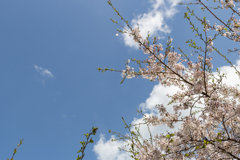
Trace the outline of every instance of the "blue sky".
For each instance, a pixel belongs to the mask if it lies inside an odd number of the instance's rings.
[[[121,85],[121,74],[112,72],[101,73],[97,71],[97,67],[106,67],[120,70],[124,69],[124,61],[130,58],[137,58],[142,59],[147,58],[141,50],[136,49],[136,44],[126,35],[115,36],[117,29],[122,29],[110,21],[110,17],[123,24],[112,8],[107,4],[107,0],[37,0],[33,1],[29,0],[16,1],[8,0],[1,0],[0,5],[0,91],[0,159],[11,158],[13,150],[18,144],[20,139],[25,138],[14,159],[34,160],[46,160],[55,159],[64,160],[75,159],[81,146],[80,141],[85,140],[84,134],[90,131],[92,126],[99,127],[97,135],[93,137],[95,145],[90,144],[87,148],[84,159],[98,160],[115,159],[129,159],[126,154],[118,152],[116,147],[122,143],[110,143],[111,134],[107,133],[109,129],[125,134],[126,132],[121,116],[129,123],[141,122],[141,116],[137,116],[136,109],[145,108],[147,113],[151,113],[156,103],[167,103],[165,96],[168,91],[173,93],[174,89],[163,89],[157,82],[153,83],[140,78],[127,80]],[[190,38],[194,38],[194,34],[190,29],[189,22],[183,18],[186,6],[176,6],[176,0],[165,1],[161,0],[124,0],[118,1],[112,0],[113,4],[124,18],[134,26],[139,22],[141,32],[145,38],[149,29],[154,36],[161,37],[159,42],[166,46],[167,37],[171,35],[175,49],[179,46],[190,55],[191,50],[185,42]],[[239,43],[220,38],[215,45],[226,54],[228,48],[238,47]],[[214,69],[221,66],[223,71],[233,74],[225,60],[214,53]],[[239,58],[237,53],[228,54],[230,60],[235,64]],[[202,17],[206,12],[196,10],[196,14]],[[232,83],[238,83],[233,76],[227,80]],[[229,18],[230,14],[221,14],[223,20]],[[195,9],[200,6],[190,6]],[[161,132],[167,128],[160,128]],[[216,10],[216,14],[222,13]],[[159,128],[153,131],[159,132]],[[210,15],[209,20],[213,19]]]

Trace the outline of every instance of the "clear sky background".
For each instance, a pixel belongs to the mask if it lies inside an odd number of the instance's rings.
[[[108,132],[109,129],[123,134],[127,132],[122,121],[121,116],[129,123],[140,122],[142,117],[137,115],[136,109],[142,108],[147,113],[153,113],[155,105],[159,103],[167,104],[168,99],[164,96],[168,93],[174,93],[174,88],[163,88],[156,82],[152,83],[142,78],[126,80],[123,84],[119,84],[122,79],[120,73],[109,72],[101,73],[97,71],[98,66],[124,70],[124,61],[130,58],[138,58],[143,60],[146,56],[127,35],[116,36],[117,29],[122,29],[117,24],[110,22],[110,18],[117,20],[120,24],[124,24],[105,0],[23,0],[19,1],[1,0],[0,5],[0,135],[0,159],[10,158],[20,139],[24,140],[14,159],[19,160],[48,160],[52,159],[65,160],[76,159],[78,150],[82,147],[79,141],[86,140],[84,134],[90,131],[92,126],[99,127],[97,135],[93,137],[95,144],[90,144],[86,150],[85,160],[111,160],[132,159],[125,153],[118,152],[117,146],[122,146],[123,142],[110,142],[111,136]],[[178,0],[130,0],[112,0],[113,5],[132,26],[139,24],[142,35],[146,37],[148,30],[152,36],[160,37],[160,41],[165,49],[168,35],[173,39],[173,44],[178,52],[177,47],[180,46],[189,56],[191,50],[185,42],[190,38],[194,38],[194,33],[190,29],[189,22],[183,18],[186,6],[177,6]],[[239,47],[239,43],[230,41],[221,37],[213,44],[226,55],[235,65],[239,59],[237,53],[227,54],[227,48]],[[233,72],[223,58],[213,53],[214,69],[222,66],[221,70],[228,74],[228,78],[225,82],[233,84],[239,83],[239,79],[234,76]],[[206,11],[196,10],[201,6],[190,6],[201,19],[206,14],[212,25],[215,21]],[[225,22],[230,17],[230,12],[224,12],[229,14],[221,14],[222,11],[215,11]],[[166,132],[167,127],[153,129],[154,133]],[[147,137],[147,132],[143,129],[142,134]],[[197,38],[198,45],[203,45]],[[200,28],[199,22],[196,25]]]

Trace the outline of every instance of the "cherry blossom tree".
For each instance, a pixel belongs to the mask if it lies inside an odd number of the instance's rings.
[[[194,55],[197,55],[197,61],[193,62],[190,57],[179,48],[180,53],[175,52],[170,36],[167,42],[167,47],[164,49],[162,44],[157,44],[158,38],[153,38],[153,45],[150,45],[149,39],[150,35],[145,39],[141,36],[139,28],[132,29],[128,22],[120,14],[113,6],[111,0],[107,2],[115,11],[128,27],[130,31],[123,27],[116,21],[111,19],[115,23],[122,27],[124,31],[118,29],[118,33],[129,34],[147,57],[145,60],[140,60],[132,59],[127,61],[124,70],[104,69],[98,67],[98,70],[104,72],[109,70],[121,73],[123,80],[137,77],[141,77],[153,81],[157,81],[164,87],[175,86],[180,89],[173,95],[166,95],[172,99],[169,103],[173,105],[174,113],[167,112],[166,106],[160,104],[156,104],[156,108],[159,112],[159,116],[150,116],[144,115],[145,125],[150,126],[166,125],[170,128],[174,128],[177,123],[181,122],[181,126],[178,131],[166,134],[157,134],[152,136],[150,131],[150,139],[141,139],[138,128],[134,131],[129,128],[133,125],[127,125],[123,118],[123,120],[131,135],[122,135],[115,132],[108,131],[118,135],[119,139],[126,141],[128,148],[121,148],[122,150],[132,153],[131,157],[137,160],[188,159],[240,159],[240,94],[239,85],[235,86],[224,84],[223,79],[227,77],[217,69],[214,75],[212,60],[213,60],[212,53],[216,53],[223,57],[235,70],[240,78],[240,73],[237,67],[231,63],[229,59],[223,54],[213,45],[213,41],[220,36],[234,42],[240,42],[240,22],[236,17],[240,17],[240,9],[237,5],[238,0],[213,0],[217,6],[215,7],[209,7],[201,0],[197,0],[192,3],[180,3],[180,5],[199,5],[203,11],[208,11],[216,20],[218,24],[211,25],[206,17],[200,18],[188,6],[184,18],[188,20],[195,35],[205,44],[203,47],[197,46],[196,42],[191,39],[186,42],[193,50]],[[221,9],[223,14],[227,9],[233,13],[226,23],[218,17],[213,11]],[[201,30],[196,28],[191,18],[197,19],[204,28]],[[137,63],[139,67],[137,71],[128,64],[132,61]],[[211,37],[206,34],[211,30],[217,32]],[[238,48],[229,49],[229,52],[236,52],[240,53]],[[182,115],[183,110],[189,110],[189,115]],[[201,104],[204,107],[196,107]]]

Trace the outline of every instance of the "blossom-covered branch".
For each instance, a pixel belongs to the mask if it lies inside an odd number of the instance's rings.
[[[228,58],[224,55],[214,46],[213,42],[218,36],[222,36],[234,42],[240,42],[240,21],[235,18],[235,15],[240,17],[240,8],[236,9],[234,0],[222,1],[213,1],[219,3],[222,7],[208,7],[202,0],[196,0],[195,4],[200,5],[202,10],[207,10],[222,25],[215,25],[211,26],[209,21],[206,20],[206,17],[200,18],[192,11],[188,7],[184,17],[190,22],[191,28],[204,43],[204,49],[196,44],[192,39],[188,40],[189,46],[193,48],[198,55],[198,59],[195,63],[180,49],[181,54],[175,53],[172,43],[172,39],[169,37],[164,53],[160,52],[164,50],[162,44],[157,44],[157,38],[153,37],[153,45],[149,45],[149,36],[145,39],[142,38],[139,28],[132,29],[130,26],[113,6],[110,0],[109,4],[126,24],[130,31],[125,31],[117,30],[121,33],[128,34],[139,44],[139,47],[148,58],[144,60],[138,60],[132,59],[126,62],[125,69],[121,71],[112,69],[109,70],[120,72],[123,78],[128,78],[141,77],[153,81],[157,81],[162,85],[166,87],[171,86],[176,86],[180,89],[176,93],[170,96],[171,100],[168,104],[173,104],[173,109],[175,113],[169,113],[164,105],[155,105],[159,113],[159,116],[152,116],[144,115],[144,121],[150,126],[166,125],[171,128],[174,128],[176,123],[181,122],[181,128],[177,131],[166,135],[162,134],[156,134],[152,140],[153,144],[144,139],[143,143],[138,140],[139,134],[135,134],[131,131],[131,136],[127,137],[122,137],[127,139],[132,149],[128,150],[133,154],[132,156],[135,160],[186,159],[196,158],[197,159],[240,159],[240,91],[237,86],[231,86],[223,83],[223,78],[227,77],[217,69],[218,77],[211,72],[213,67],[211,53],[215,52],[225,59],[236,70],[236,74],[240,75],[238,69],[230,62]],[[210,8],[217,9],[230,9],[233,13],[227,23],[220,19]],[[194,25],[190,17],[194,17],[202,24],[205,37],[200,32]],[[139,66],[138,71],[128,65],[131,61],[136,62]],[[217,32],[214,36],[206,36],[209,29],[213,30]],[[189,110],[189,115],[182,115],[183,110]],[[196,106],[200,104],[204,106],[197,109],[193,110]],[[110,69],[99,69],[99,71],[106,71]],[[118,24],[117,21],[111,19],[114,23]],[[234,51],[240,50],[235,48]]]

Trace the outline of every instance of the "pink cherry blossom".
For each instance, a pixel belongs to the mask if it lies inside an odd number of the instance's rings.
[[[149,140],[145,140],[141,143],[138,141],[134,141],[134,135],[132,134],[127,138],[131,139],[130,144],[132,148],[133,158],[141,160],[152,160],[189,159],[193,158],[201,160],[208,159],[240,159],[240,90],[235,86],[227,85],[222,82],[225,76],[218,72],[219,77],[215,76],[211,70],[213,67],[212,61],[213,57],[209,57],[215,50],[213,41],[216,39],[209,36],[202,40],[205,44],[205,49],[203,54],[199,54],[197,62],[193,62],[189,59],[178,53],[173,49],[171,37],[168,39],[166,48],[163,53],[163,45],[154,43],[153,45],[150,45],[148,39],[142,39],[139,28],[131,29],[130,27],[131,32],[127,34],[132,37],[134,41],[138,43],[143,52],[147,57],[141,64],[137,71],[129,66],[129,60],[126,64],[125,70],[122,70],[122,76],[127,78],[140,77],[153,81],[157,81],[164,86],[176,86],[180,89],[176,93],[170,96],[173,107],[174,113],[168,113],[165,106],[157,103],[156,108],[159,112],[159,116],[144,115],[144,119],[147,124],[153,126],[166,125],[170,128],[174,128],[177,122],[181,122],[181,128],[176,132],[165,135],[161,134],[155,135],[152,144]],[[224,37],[236,42],[240,42],[240,20],[237,20],[234,15],[228,20],[232,23],[227,24],[216,16],[209,7],[208,8],[202,0],[196,0],[196,4],[199,4],[215,17],[220,26],[215,23],[212,27],[209,21],[197,19],[202,23],[205,35],[211,28]],[[229,9],[240,17],[240,9],[235,9],[236,6],[234,0],[229,0],[225,1],[221,0],[220,4],[223,9]],[[189,115],[182,116],[182,110],[189,110]],[[198,104],[204,105],[204,107],[193,109]],[[232,66],[236,71],[236,75],[240,73],[233,64]],[[190,17],[186,16],[187,19],[191,22]],[[133,151],[134,146],[137,151]]]

